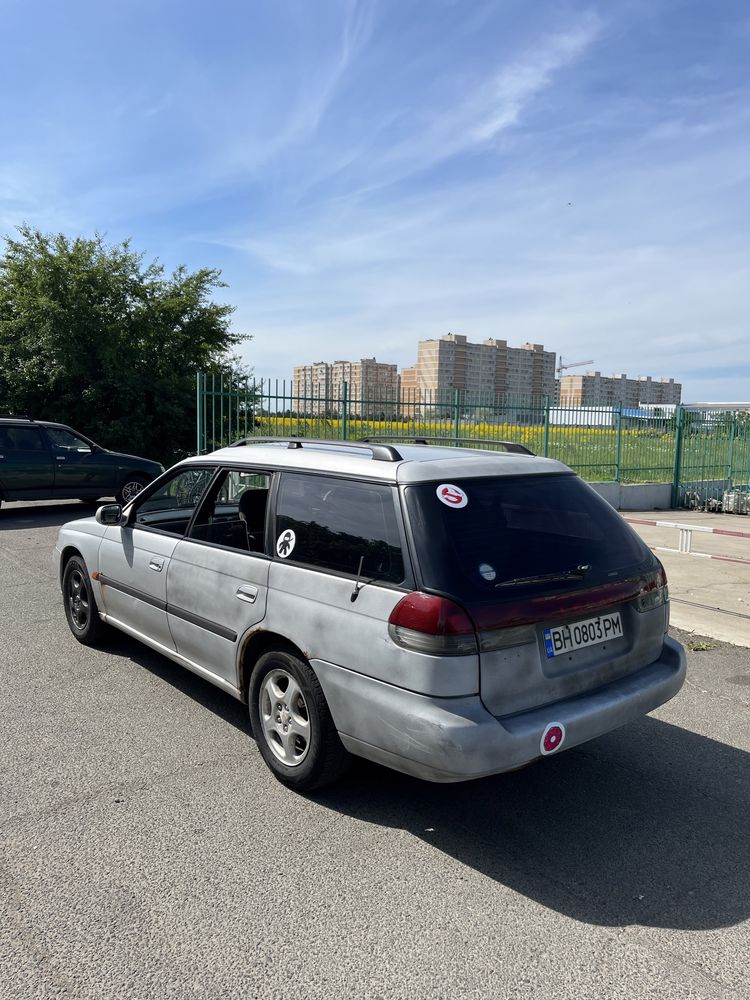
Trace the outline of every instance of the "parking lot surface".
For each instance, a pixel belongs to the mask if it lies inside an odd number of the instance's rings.
[[[65,622],[50,556],[59,524],[87,512],[80,504],[9,504],[0,511],[0,758],[0,998],[250,998],[747,997],[750,944],[750,650],[675,633],[690,644],[688,682],[677,699],[638,723],[515,773],[464,785],[434,786],[363,763],[341,784],[310,797],[292,794],[274,780],[254,746],[243,705],[124,635],[97,651],[76,644]]]

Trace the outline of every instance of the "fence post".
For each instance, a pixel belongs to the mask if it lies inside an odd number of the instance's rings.
[[[728,468],[727,472],[728,488],[732,490],[734,483],[734,466],[735,444],[738,432],[738,423],[739,425],[738,413],[732,413],[731,438]]]
[[[621,475],[622,432],[622,402],[620,402],[615,410],[615,418],[617,435],[616,442],[615,471],[615,482],[619,483]]]
[[[454,390],[454,434],[455,444],[458,448],[460,436],[461,408],[461,391],[459,387]]]
[[[682,455],[684,428],[684,410],[682,406],[678,404],[675,411],[675,448],[673,472],[672,497],[671,503],[672,509],[676,509],[679,502],[679,492],[681,476]]]
[[[196,372],[196,392],[197,422],[196,420],[197,431],[196,454],[200,455],[202,451],[203,421],[203,404],[201,388],[202,378],[202,372]]]
[[[549,451],[549,439],[550,417],[550,401],[549,396],[545,395],[544,398],[544,423],[543,446],[543,453],[544,457],[548,457]]]
[[[348,383],[344,380],[342,383],[342,391],[341,404],[342,402],[341,436],[342,440],[347,440],[348,429],[347,425],[348,417]]]

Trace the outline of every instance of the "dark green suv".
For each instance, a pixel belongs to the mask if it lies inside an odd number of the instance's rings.
[[[126,504],[145,486],[164,471],[163,466],[156,462],[134,456],[108,451],[66,425],[17,417],[0,417],[0,501],[55,499],[77,499],[93,501],[101,497],[115,496],[118,503]]]

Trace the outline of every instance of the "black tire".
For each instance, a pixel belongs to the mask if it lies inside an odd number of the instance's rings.
[[[80,643],[90,646],[98,645],[107,636],[108,626],[100,619],[89,576],[84,560],[76,555],[67,561],[63,574],[62,587],[65,613],[71,632]]]
[[[132,500],[150,481],[147,477],[139,474],[133,474],[126,477],[119,489],[116,495],[116,502],[122,506],[124,506]]]
[[[292,653],[282,650],[271,650],[260,657],[251,674],[248,693],[248,706],[253,733],[264,761],[277,779],[295,790],[308,791],[328,785],[342,776],[350,766],[351,757],[342,745],[318,680],[308,664]],[[283,688],[285,676],[296,682],[301,701],[295,690],[288,699],[286,694],[293,685]],[[295,743],[290,753],[299,757],[299,761],[286,763],[283,757],[290,758],[284,740]],[[303,730],[305,717],[307,721],[307,734],[287,733],[283,723],[288,722],[289,729]],[[279,693],[271,700],[270,695],[271,688]],[[285,706],[276,712],[276,706]]]

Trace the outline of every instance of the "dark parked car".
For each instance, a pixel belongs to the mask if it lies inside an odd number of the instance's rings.
[[[78,432],[63,424],[17,417],[0,417],[0,501],[55,499],[76,499],[94,501],[101,497],[115,496],[119,503],[126,504],[144,487],[164,471],[162,465],[153,461],[104,449]]]

